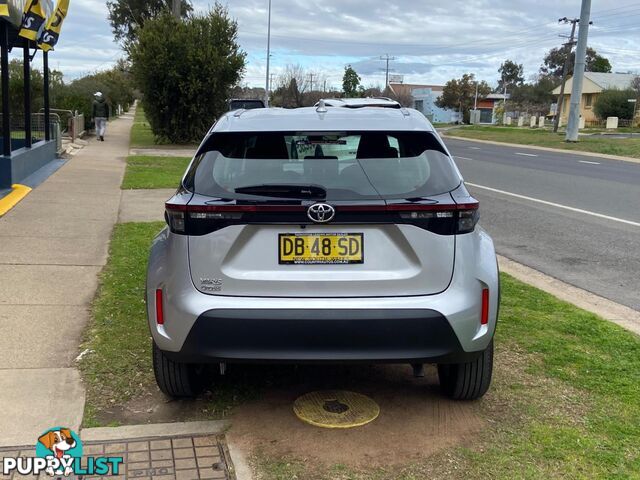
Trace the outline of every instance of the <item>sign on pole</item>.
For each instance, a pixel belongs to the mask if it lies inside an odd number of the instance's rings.
[[[5,20],[12,24],[18,29],[21,25],[22,20],[25,4],[24,6],[25,0],[0,0],[0,18]]]
[[[68,12],[69,0],[59,0],[54,13],[49,19],[39,38],[38,46],[45,52],[51,50],[57,44],[64,19],[66,18]]]
[[[41,30],[44,26],[45,22],[51,15],[53,11],[53,7],[52,0],[28,0],[27,4],[26,4],[22,21],[22,25],[18,35],[32,41],[36,41],[38,38]]]

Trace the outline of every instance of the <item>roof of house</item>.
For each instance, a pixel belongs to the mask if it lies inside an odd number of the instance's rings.
[[[244,110],[239,110],[223,115],[213,127],[211,132],[245,132],[284,131],[288,132],[309,131],[384,131],[397,130],[410,131],[433,131],[433,127],[423,114],[413,109],[405,109],[370,107],[356,108],[327,108],[326,112],[320,111],[315,107],[293,109],[271,108]]]
[[[511,95],[511,94],[507,93],[506,95],[503,93],[491,93],[482,98],[482,100],[492,100],[501,101],[505,99],[510,99]]]
[[[442,91],[445,86],[439,85],[431,85],[395,83],[390,83],[389,86],[392,91],[397,95],[401,95],[412,94],[413,90],[420,89],[430,89],[434,91]]]
[[[591,72],[585,72],[584,77],[588,81],[584,82],[583,93],[599,93],[603,90],[608,89],[626,89],[631,87],[631,83],[637,75],[628,73],[613,73]],[[573,81],[573,77],[571,75],[565,84],[565,95],[570,94]],[[560,94],[560,86],[559,86],[551,92],[555,94]]]
[[[373,98],[369,97],[367,98],[331,98],[323,99],[325,106],[330,107],[358,108],[369,107],[396,108],[400,110],[401,106],[397,101],[383,97],[377,97]],[[315,106],[319,107],[319,101]]]

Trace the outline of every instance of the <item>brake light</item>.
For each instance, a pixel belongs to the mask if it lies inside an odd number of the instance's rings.
[[[156,319],[157,325],[164,325],[163,299],[162,289],[157,289],[155,295],[155,299]]]
[[[455,234],[462,234],[469,233],[473,231],[479,219],[479,202],[451,205],[421,205],[401,204],[391,205],[387,206],[387,210],[399,211],[401,218],[409,220],[417,220],[457,218]]]
[[[489,289],[486,288],[482,290],[482,296],[481,319],[481,325],[487,325],[489,318]]]

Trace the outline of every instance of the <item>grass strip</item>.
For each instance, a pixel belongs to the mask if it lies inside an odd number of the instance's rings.
[[[507,143],[555,148],[578,152],[580,151],[612,155],[640,158],[640,138],[615,138],[595,136],[581,136],[578,143],[565,143],[565,133],[557,133],[544,129],[531,129],[511,127],[471,126],[451,129],[445,132],[445,136],[484,140]]]
[[[191,159],[187,157],[145,156],[129,156],[127,159],[127,165],[121,189],[147,189],[170,188],[177,188],[183,175]]]

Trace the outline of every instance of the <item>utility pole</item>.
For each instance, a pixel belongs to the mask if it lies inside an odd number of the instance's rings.
[[[172,0],[172,14],[178,19],[180,19],[182,15],[181,14],[181,1],[183,0]]]
[[[314,77],[314,73],[310,73],[310,92],[313,92],[313,88],[314,80],[313,82]]]
[[[271,7],[273,1],[269,0],[268,7],[268,34],[267,43],[266,76],[265,107],[269,107],[269,97],[270,69],[270,49],[271,27]]]
[[[571,57],[571,53],[575,42],[574,40],[576,27],[580,20],[576,18],[570,19],[564,17],[558,21],[565,24],[571,23],[572,25],[571,33],[568,41],[565,45],[565,60],[563,70],[562,80],[560,93],[557,104],[554,122],[553,132],[556,133],[558,130],[564,102],[564,98],[565,84],[567,79]]]
[[[570,103],[570,109],[565,141],[570,142],[578,142],[578,136],[580,113],[580,106],[582,94],[586,57],[588,34],[590,22],[591,0],[582,0],[578,39],[571,96]]]
[[[273,78],[274,78],[276,74],[274,73],[270,73],[269,82],[269,92],[271,92],[273,88]]]
[[[326,90],[327,82],[326,78],[325,77],[323,88],[323,93],[326,93],[327,89]]]
[[[385,55],[380,57],[381,60],[385,60],[386,62],[386,66],[385,70],[386,72],[386,76],[385,87],[388,88],[389,86],[389,79],[390,65],[390,61],[395,61],[397,57],[393,57],[388,54]]]

